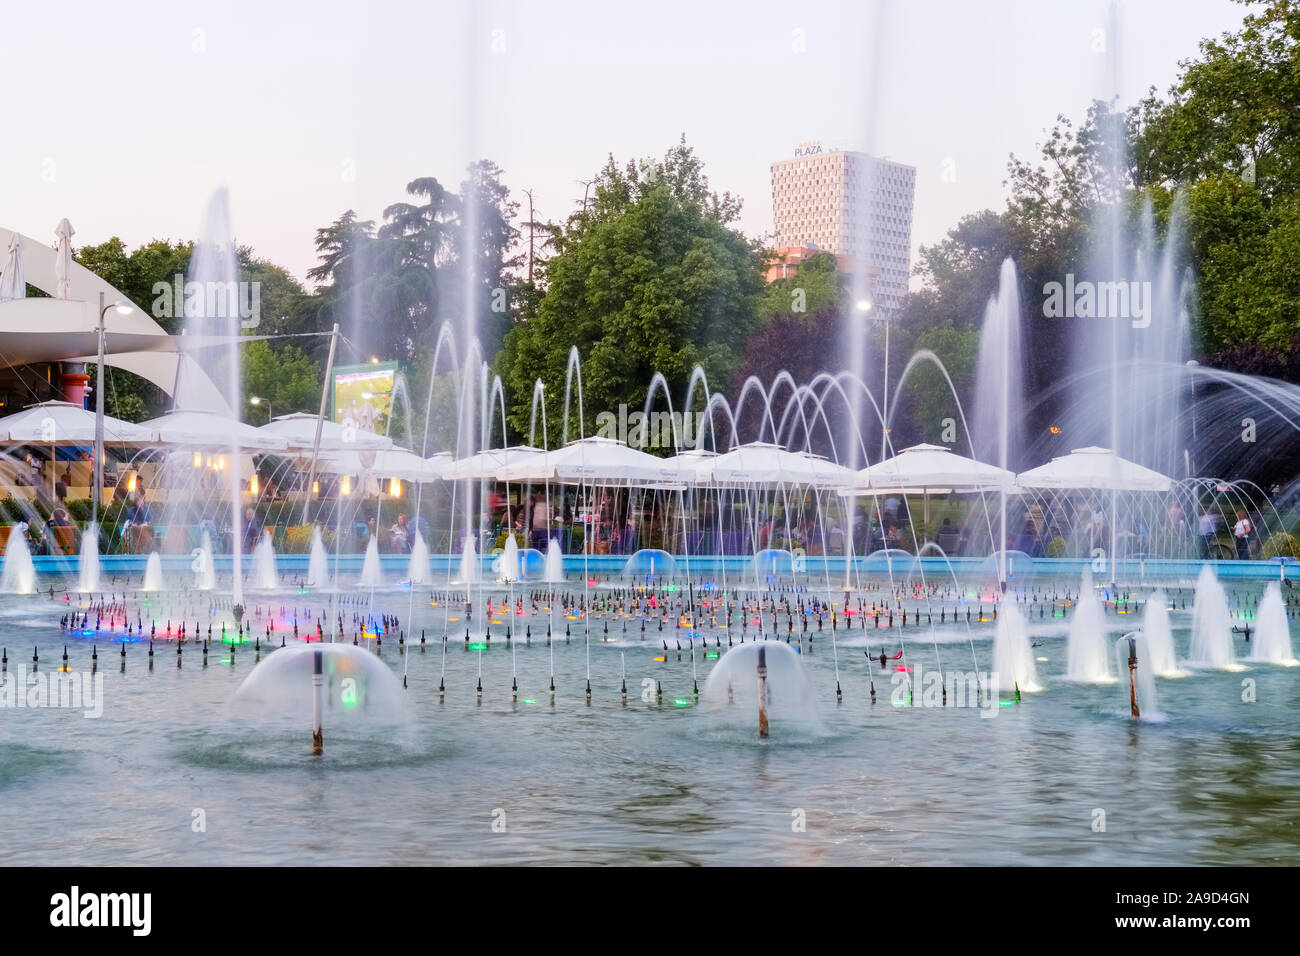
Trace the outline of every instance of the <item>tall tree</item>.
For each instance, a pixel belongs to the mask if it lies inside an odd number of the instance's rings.
[[[600,174],[585,212],[570,217],[557,244],[559,251],[545,265],[546,286],[534,319],[512,326],[497,364],[511,400],[509,421],[520,434],[527,434],[534,380],[540,377],[547,384],[546,399],[552,444],[559,438],[566,370],[571,346],[581,354],[585,431],[592,433],[598,411],[616,411],[621,403],[640,409],[653,373],[661,372],[679,396],[693,367],[702,365],[714,381],[723,382],[737,364],[747,334],[756,324],[757,300],[762,289],[761,248],[730,226],[740,211],[738,200],[711,192],[700,159],[683,141],[658,161],[643,160],[619,166],[611,157]],[[570,438],[578,434],[576,391],[571,408]]]

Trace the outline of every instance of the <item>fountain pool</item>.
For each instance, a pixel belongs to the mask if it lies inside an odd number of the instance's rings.
[[[953,584],[912,591],[875,578],[848,593],[787,582],[735,591],[683,580],[653,591],[618,578],[485,589],[467,622],[463,589],[403,587],[404,565],[370,591],[327,592],[304,588],[282,569],[279,590],[248,594],[243,643],[220,643],[221,623],[234,632],[228,595],[192,589],[145,594],[135,579],[106,572],[101,594],[78,593],[75,578],[41,577],[39,593],[3,597],[7,674],[57,668],[66,645],[70,669],[103,677],[103,717],[89,721],[78,708],[12,707],[0,722],[0,785],[10,826],[0,861],[28,864],[73,851],[88,863],[682,862],[687,863],[1034,863],[1063,858],[1091,864],[1262,863],[1294,858],[1298,843],[1286,808],[1300,777],[1290,754],[1298,669],[1253,663],[1248,674],[1203,669],[1182,680],[1156,679],[1164,723],[1132,722],[1117,687],[1067,681],[1068,635],[1079,579],[1044,580],[1009,589],[997,615],[987,593]],[[995,636],[1014,616],[1043,689],[1016,702],[1006,679],[991,721],[976,707],[890,699],[898,675],[919,668],[951,676],[993,668]],[[402,720],[357,723],[325,712],[323,756],[309,752],[310,676],[299,659],[316,646],[317,629],[370,676],[373,705],[400,707]],[[754,642],[767,640],[773,735],[760,740],[748,713]],[[1170,633],[1180,660],[1191,655],[1194,583],[1163,581]],[[1109,631],[1122,634],[1140,624],[1145,590],[1134,586],[1101,606]],[[1247,618],[1263,594],[1260,585],[1228,583],[1228,613]],[[239,706],[241,686],[272,688],[275,715]],[[789,703],[816,711],[816,732],[791,732]],[[125,806],[148,826],[117,826],[102,810]],[[1096,806],[1114,807],[1106,834],[1089,830]],[[735,702],[710,677],[736,673]],[[1251,657],[1243,632],[1230,632],[1237,660]],[[207,811],[207,833],[189,829],[193,808]],[[806,832],[791,832],[794,809],[806,812]],[[1256,685],[1253,702],[1243,703],[1242,677]],[[505,834],[490,829],[497,810],[508,820]],[[201,639],[214,626],[205,661]]]

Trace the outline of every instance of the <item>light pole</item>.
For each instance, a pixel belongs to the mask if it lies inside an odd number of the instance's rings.
[[[96,414],[94,464],[93,471],[95,488],[92,497],[92,524],[98,524],[98,512],[102,503],[104,457],[104,368],[105,346],[105,321],[108,310],[116,310],[119,315],[129,315],[133,307],[129,302],[122,300],[104,306],[104,295],[101,291],[99,295],[99,311],[96,380],[95,394],[96,398]]]
[[[273,416],[271,402],[269,399],[256,396],[250,396],[249,401],[251,405],[258,406],[265,404],[267,409],[267,424],[271,422]]]

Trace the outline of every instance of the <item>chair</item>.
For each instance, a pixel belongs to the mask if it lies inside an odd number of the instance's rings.
[[[52,542],[56,553],[63,555],[70,555],[75,552],[76,540],[76,529],[73,525],[66,526],[51,526]]]

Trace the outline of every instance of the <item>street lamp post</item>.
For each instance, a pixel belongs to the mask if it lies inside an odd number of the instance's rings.
[[[273,415],[271,402],[269,399],[257,396],[250,396],[249,401],[251,405],[258,406],[265,404],[267,409],[267,424],[271,422]]]
[[[104,306],[104,295],[101,291],[98,298],[99,307],[98,336],[95,395],[96,399],[96,418],[93,472],[95,485],[92,497],[92,524],[98,524],[98,513],[102,504],[104,457],[104,371],[105,345],[105,322],[107,312],[112,309],[123,315],[129,314],[132,308],[131,304],[122,300]]]

